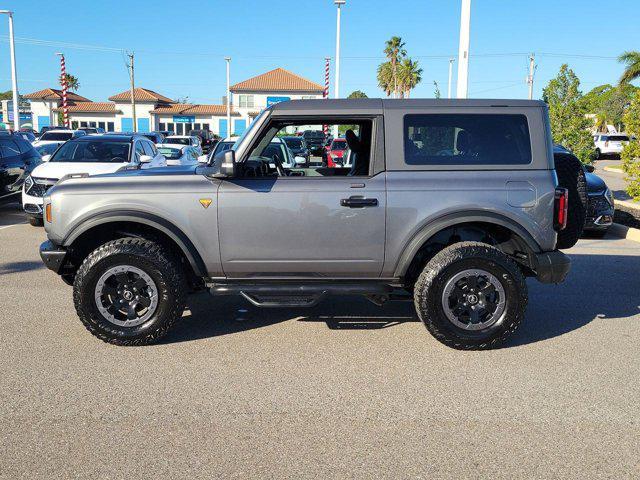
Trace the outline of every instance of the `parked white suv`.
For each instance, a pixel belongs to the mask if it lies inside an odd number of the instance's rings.
[[[604,156],[611,155],[619,156],[625,145],[629,142],[629,137],[624,134],[596,134],[594,138],[596,158],[600,158]]]
[[[45,145],[55,143],[59,144],[66,141],[83,136],[86,136],[86,132],[82,130],[76,130],[58,129],[56,130],[49,130],[44,133],[40,136],[38,140],[33,143],[33,146],[36,147]]]
[[[52,156],[47,155],[42,159],[46,162],[33,169],[30,175],[24,180],[22,195],[23,210],[28,214],[30,223],[35,226],[41,226],[43,221],[43,199],[48,189],[54,185],[62,178],[69,175],[88,176],[112,173],[124,168],[142,168],[163,167],[167,165],[166,159],[157,149],[153,142],[143,136],[122,134],[124,135],[84,135],[72,140],[68,141],[58,148]]]

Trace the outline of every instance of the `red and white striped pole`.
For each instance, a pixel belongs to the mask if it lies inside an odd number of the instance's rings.
[[[325,57],[325,82],[323,94],[323,98],[328,99],[329,97],[329,82],[330,74],[329,76],[330,62],[330,57]],[[328,135],[328,125],[323,125],[323,130],[325,137],[325,139]]]
[[[69,127],[68,111],[67,94],[68,86],[67,82],[66,73],[65,59],[64,54],[60,53],[60,61],[61,73],[60,82],[62,86],[62,95],[63,117],[63,122],[65,127]]]

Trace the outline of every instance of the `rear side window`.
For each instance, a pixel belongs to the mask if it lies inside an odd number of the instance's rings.
[[[21,153],[19,148],[16,142],[11,139],[6,139],[8,140],[3,139],[0,143],[0,158],[9,158],[17,156]]]
[[[526,116],[514,114],[505,115],[489,114],[417,114],[404,116],[404,157],[407,165],[505,165],[528,164],[532,161],[530,138]]]

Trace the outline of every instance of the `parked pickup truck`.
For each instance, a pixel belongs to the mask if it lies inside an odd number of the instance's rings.
[[[571,263],[559,249],[574,245],[584,225],[584,174],[572,156],[556,170],[546,104],[537,101],[489,100],[354,99],[350,100],[303,100],[279,103],[263,111],[234,145],[202,165],[144,170],[131,169],[111,174],[61,180],[44,197],[45,223],[48,240],[39,248],[44,263],[72,287],[78,317],[94,336],[116,345],[142,345],[158,341],[182,318],[187,293],[204,288],[216,296],[240,295],[253,305],[267,307],[310,307],[329,295],[363,295],[376,304],[401,297],[412,299],[419,317],[437,340],[458,349],[482,349],[497,346],[522,323],[528,298],[525,277],[534,277],[546,284],[563,282]],[[291,126],[342,125],[350,152],[351,167],[285,167],[279,160],[263,155],[273,138]]]

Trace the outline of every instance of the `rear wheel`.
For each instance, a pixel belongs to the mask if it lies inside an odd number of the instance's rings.
[[[527,289],[524,277],[516,263],[496,248],[479,242],[462,242],[447,247],[434,256],[425,267],[414,286],[414,304],[419,317],[433,336],[440,342],[457,349],[487,349],[499,345],[517,328],[523,319],[527,303]]]
[[[92,334],[106,342],[118,345],[143,345],[156,342],[166,334],[183,313],[186,294],[186,281],[179,263],[168,250],[154,242],[139,238],[123,238],[106,243],[95,250],[83,262],[74,279],[74,303],[81,321]]]
[[[587,204],[587,190],[585,174],[580,160],[572,154],[566,153],[554,153],[555,168],[558,179],[559,186],[568,190],[568,207],[567,224],[565,228],[558,233],[556,247],[560,249],[567,249],[574,246],[582,234],[585,224]]]

